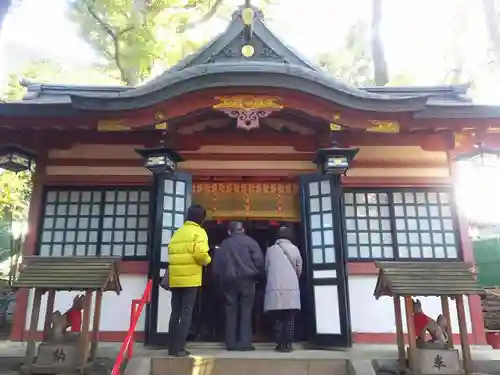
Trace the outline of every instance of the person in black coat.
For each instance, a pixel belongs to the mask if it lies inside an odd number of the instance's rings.
[[[255,349],[252,345],[252,313],[254,302],[256,282],[262,277],[264,270],[264,258],[261,250],[257,242],[245,234],[242,222],[229,222],[229,237],[222,242],[219,249],[214,253],[213,268],[214,276],[222,290],[225,302],[225,342],[228,350],[248,351]]]

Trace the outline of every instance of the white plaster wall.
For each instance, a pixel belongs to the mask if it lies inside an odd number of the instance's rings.
[[[382,297],[377,301],[373,295],[377,279],[377,275],[371,276],[351,275],[348,280],[350,304],[351,324],[353,332],[374,333],[396,333],[393,299],[389,297]],[[416,297],[421,301],[424,312],[430,317],[435,319],[441,312],[441,302],[439,297]],[[455,300],[450,300],[450,313],[452,328],[452,332],[459,334]],[[467,331],[472,333],[472,328],[469,309],[468,299],[464,297],[466,315]],[[402,300],[403,320],[403,331],[407,332],[405,311],[403,302]]]
[[[103,297],[100,324],[100,331],[127,331],[130,324],[130,318],[131,304],[133,299],[141,298],[147,283],[147,277],[140,275],[121,275],[120,280],[123,289],[120,295],[109,291],[104,293]],[[54,310],[65,312],[72,304],[73,299],[77,292],[56,292]],[[47,293],[42,296],[40,315],[38,325],[38,330],[43,330],[46,309]],[[29,295],[28,306],[25,323],[25,328],[28,329],[30,323],[33,300],[33,290],[31,290]],[[145,331],[145,307],[136,327],[136,331]],[[93,327],[93,310],[92,312],[90,326]],[[94,294],[93,307],[95,300],[95,292]]]
[[[171,292],[167,291],[160,287],[158,287],[159,292],[158,293],[158,302],[157,325],[157,333],[168,333],[169,329],[169,323],[171,311],[171,303],[170,305],[171,297]],[[163,268],[160,272],[160,276],[163,277],[166,271]]]

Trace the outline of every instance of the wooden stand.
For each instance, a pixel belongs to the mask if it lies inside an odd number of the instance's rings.
[[[29,339],[27,347],[25,362],[22,368],[22,372],[28,374],[45,374],[68,373],[77,372],[81,374],[86,373],[96,359],[98,336],[99,319],[101,311],[102,291],[97,291],[97,296],[94,308],[94,321],[92,342],[90,335],[90,320],[93,291],[86,290],[83,305],[83,315],[81,333],[67,333],[64,340],[60,342],[51,341],[50,335],[51,319],[53,312],[55,294],[55,290],[49,290],[44,326],[44,341],[39,345],[36,360],[34,356],[35,350],[35,342],[34,337],[38,323],[40,308],[40,302],[42,293],[39,289],[35,289],[35,298],[32,311],[30,327],[28,334]]]
[[[377,262],[376,266],[380,269],[374,294],[377,299],[382,296],[389,296],[393,298],[398,348],[398,360],[401,373],[408,371],[416,375],[435,375],[439,374],[454,375],[461,374],[470,375],[472,371],[472,359],[468,339],[463,295],[481,295],[485,290],[479,285],[470,270],[471,266],[465,263],[431,262],[427,263],[407,262]],[[427,343],[423,337],[417,348],[417,336],[422,332],[415,332],[415,321],[413,296],[433,296],[440,297],[443,317],[447,320],[446,331],[448,338],[446,345],[441,342]],[[452,333],[449,303],[449,298],[453,298],[456,302],[460,341],[462,352],[462,361],[460,361],[459,352],[453,348],[453,337]],[[406,352],[402,317],[401,298],[404,298],[406,317],[408,347]],[[440,328],[431,328],[437,322],[432,322],[426,328],[434,331]]]
[[[34,289],[34,297],[28,334],[26,354],[24,363],[21,367],[21,372],[27,374],[45,374],[76,373],[83,374],[88,372],[96,359],[99,336],[99,327],[103,292],[109,290],[118,293],[122,290],[117,269],[117,258],[103,257],[91,259],[84,257],[27,257],[27,263],[14,286],[18,288]],[[82,309],[82,320],[80,332],[64,332],[68,324],[66,317],[54,314],[54,308],[57,291],[82,291],[86,294],[80,299],[75,299],[73,308]],[[35,358],[35,340],[40,314],[41,296],[48,291],[43,330],[43,341],[39,346]],[[95,296],[93,327],[91,332],[90,321],[92,310],[92,303],[94,292]]]

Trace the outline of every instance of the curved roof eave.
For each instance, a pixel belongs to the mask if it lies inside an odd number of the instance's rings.
[[[345,85],[323,73],[294,65],[264,62],[245,62],[244,64],[238,63],[222,63],[204,64],[172,72],[158,81],[152,81],[147,85],[134,88],[126,91],[111,93],[77,94],[71,95],[73,106],[78,109],[107,111],[130,110],[147,107],[165,100],[171,99],[188,93],[211,88],[236,87],[258,87],[281,88],[306,93],[349,108],[366,111],[391,112],[398,112],[417,111],[425,108],[427,101],[427,96],[406,96],[392,97],[387,95],[368,92]]]

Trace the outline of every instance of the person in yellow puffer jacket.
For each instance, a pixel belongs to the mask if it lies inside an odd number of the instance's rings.
[[[198,290],[202,283],[202,267],[207,266],[210,262],[208,238],[206,231],[201,226],[205,219],[206,215],[205,209],[198,205],[193,205],[188,209],[186,220],[181,228],[176,231],[172,237],[168,249],[168,259],[169,285],[171,292],[171,312],[169,324],[169,354],[178,357],[184,357],[190,354],[185,348],[187,338],[192,319],[193,309],[196,302]]]

